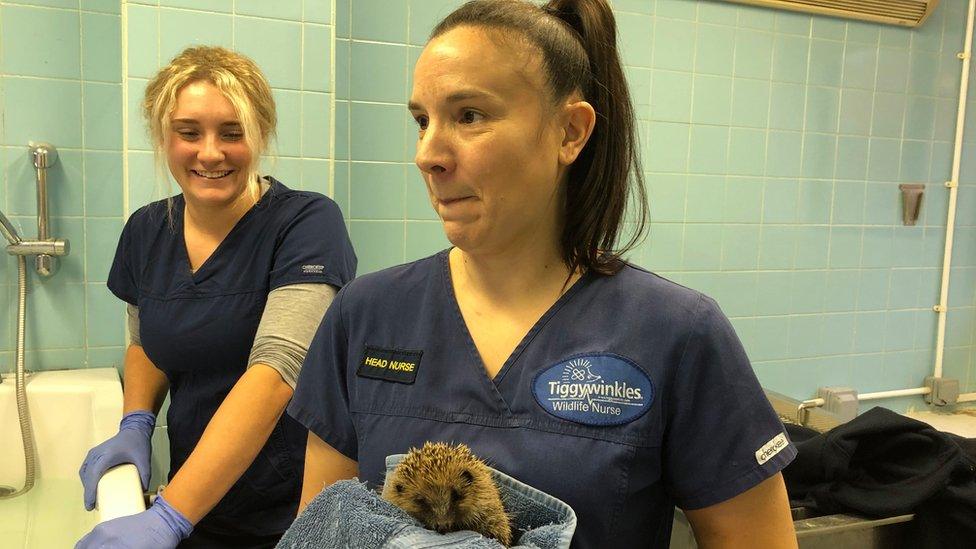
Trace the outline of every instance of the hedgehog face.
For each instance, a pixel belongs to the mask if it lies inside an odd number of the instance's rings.
[[[403,509],[433,530],[443,533],[454,531],[461,520],[477,510],[474,501],[468,495],[474,480],[473,474],[464,467],[448,467],[429,476],[402,479],[393,485],[393,490],[397,495],[397,499]]]
[[[428,528],[444,533],[457,530],[479,514],[484,503],[478,495],[494,488],[488,468],[463,445],[451,446],[444,443],[428,443],[420,449],[412,449],[396,468],[384,487],[384,497],[424,524]]]

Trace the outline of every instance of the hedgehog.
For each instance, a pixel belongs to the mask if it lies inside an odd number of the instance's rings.
[[[429,529],[442,533],[464,530],[474,531],[508,546],[511,542],[510,518],[504,509],[498,488],[487,465],[472,453],[466,445],[426,442],[421,449],[413,448],[388,476],[381,497],[401,508]]]

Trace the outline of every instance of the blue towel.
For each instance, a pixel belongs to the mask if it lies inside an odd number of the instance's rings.
[[[440,548],[499,549],[504,547],[495,540],[470,531],[462,531],[443,534],[425,529],[418,521],[396,506],[386,501],[358,480],[344,480],[329,486],[313,499],[280,540],[277,549],[311,549],[334,548],[367,549],[412,549],[434,547]],[[506,510],[512,518],[514,547],[520,549],[568,549],[576,526],[576,513],[564,502],[492,469],[492,473],[500,491]],[[388,473],[404,458],[404,454],[387,457],[386,464]]]

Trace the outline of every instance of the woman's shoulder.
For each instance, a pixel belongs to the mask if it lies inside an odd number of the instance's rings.
[[[268,204],[272,210],[285,212],[292,215],[305,210],[318,210],[328,214],[337,216],[341,219],[341,212],[337,203],[326,195],[314,191],[290,188],[273,177],[269,177],[271,185],[267,192]]]
[[[626,263],[620,271],[611,276],[602,276],[599,282],[599,290],[608,306],[618,311],[621,317],[665,322],[670,325],[690,328],[710,309],[719,310],[718,304],[711,298],[703,293],[636,265]]]
[[[619,272],[614,275],[605,277],[616,290],[630,293],[636,297],[647,299],[664,300],[684,304],[695,304],[706,296],[699,291],[688,287],[642,267],[626,262]]]
[[[134,211],[129,217],[126,224],[126,230],[140,230],[140,231],[156,229],[171,224],[173,212],[178,210],[176,203],[181,198],[181,194],[176,196],[167,198],[152,202],[141,207]]]
[[[428,289],[442,280],[439,272],[442,268],[444,250],[430,256],[407,263],[382,269],[358,276],[343,289],[346,301],[361,305],[390,303],[404,305],[415,300],[424,300],[428,294]]]

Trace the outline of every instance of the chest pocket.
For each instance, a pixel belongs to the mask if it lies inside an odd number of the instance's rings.
[[[164,299],[143,298],[140,303],[140,335],[147,354],[157,367],[172,376],[188,370],[200,375],[241,374],[244,369],[266,301],[266,292],[256,291],[238,294]]]
[[[381,357],[377,346],[369,345],[355,357],[350,356],[349,370],[352,383],[351,411],[358,415],[397,416],[450,424],[464,424],[503,429],[525,429],[645,448],[659,447],[662,436],[661,415],[655,384],[645,370],[625,357],[609,353],[574,355],[540,368],[513,368],[497,383],[489,379],[482,366],[471,361],[464,352],[446,352],[442,349],[430,349],[423,352],[389,348]],[[407,355],[412,363],[409,375],[384,370],[382,359],[404,362]]]

